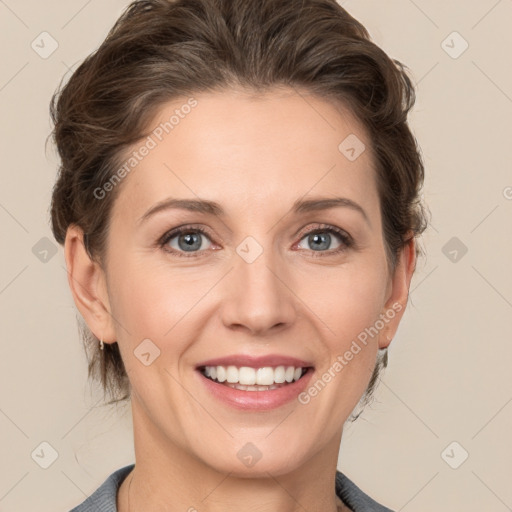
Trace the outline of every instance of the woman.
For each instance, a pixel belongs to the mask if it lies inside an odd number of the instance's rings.
[[[52,228],[57,241],[63,244],[72,296],[85,322],[83,339],[90,354],[89,374],[98,378],[113,401],[131,399],[136,463],[116,471],[73,512],[104,510],[124,512],[265,510],[280,511],[387,511],[336,469],[343,427],[358,405],[368,403],[404,311],[419,249],[415,241],[427,225],[419,198],[424,167],[406,117],[414,102],[414,90],[404,68],[371,42],[366,29],[332,0],[147,0],[131,3],[98,50],[86,59],[52,101],[55,140],[62,161],[52,200]]]

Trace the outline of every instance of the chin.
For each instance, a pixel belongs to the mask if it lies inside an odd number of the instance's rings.
[[[269,450],[269,453],[265,454],[265,449],[259,450],[254,444],[247,442],[239,449],[234,452],[232,457],[223,456],[222,460],[205,460],[204,462],[214,470],[220,473],[228,474],[232,477],[239,478],[268,478],[269,475],[276,476],[288,474],[294,471],[304,463],[297,457],[297,453],[292,454],[289,445],[286,451],[275,449]]]

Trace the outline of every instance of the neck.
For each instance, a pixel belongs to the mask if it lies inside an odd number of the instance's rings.
[[[323,510],[328,512],[350,511],[334,493],[334,478],[341,434],[327,443],[321,450],[301,466],[285,473],[264,471],[254,477],[238,475],[233,472],[222,473],[165,438],[145,420],[138,422],[134,414],[134,433],[136,464],[129,476],[124,480],[119,491],[117,503],[119,512],[144,512],[154,510],[165,510],[169,512],[188,511],[227,512],[245,510],[296,512],[307,510]]]
[[[143,509],[138,505],[133,505],[133,509],[131,503],[131,488],[134,474],[133,470],[123,484],[127,484],[126,498],[122,500],[123,501],[118,500],[117,507],[118,512],[132,512],[135,510],[145,510],[147,509]],[[337,495],[335,498],[335,504],[332,510],[335,512],[352,512],[340,499]],[[194,507],[189,507],[187,512],[198,512]],[[305,508],[301,506],[299,507],[302,511]],[[276,510],[269,506],[270,508],[267,510]],[[298,508],[294,508],[293,510],[298,510]],[[147,510],[150,510],[148,506]],[[329,507],[327,510],[331,510]],[[120,493],[118,497],[120,497]]]

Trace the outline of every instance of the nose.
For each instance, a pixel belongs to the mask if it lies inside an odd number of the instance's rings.
[[[284,264],[271,254],[272,250],[264,250],[256,260],[249,263],[237,254],[234,255],[234,267],[223,282],[221,314],[223,325],[232,330],[247,331],[251,334],[261,336],[273,333],[286,328],[293,324],[297,314],[294,294],[290,288]]]

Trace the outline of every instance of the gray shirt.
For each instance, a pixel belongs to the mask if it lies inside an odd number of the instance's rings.
[[[131,464],[120,469],[111,474],[99,488],[88,498],[82,503],[69,512],[117,512],[116,499],[118,489],[124,479],[130,472],[133,468],[135,464]],[[338,471],[336,472],[335,489],[337,495],[349,508],[355,512],[393,512],[392,510],[379,504],[367,495],[342,473]]]

